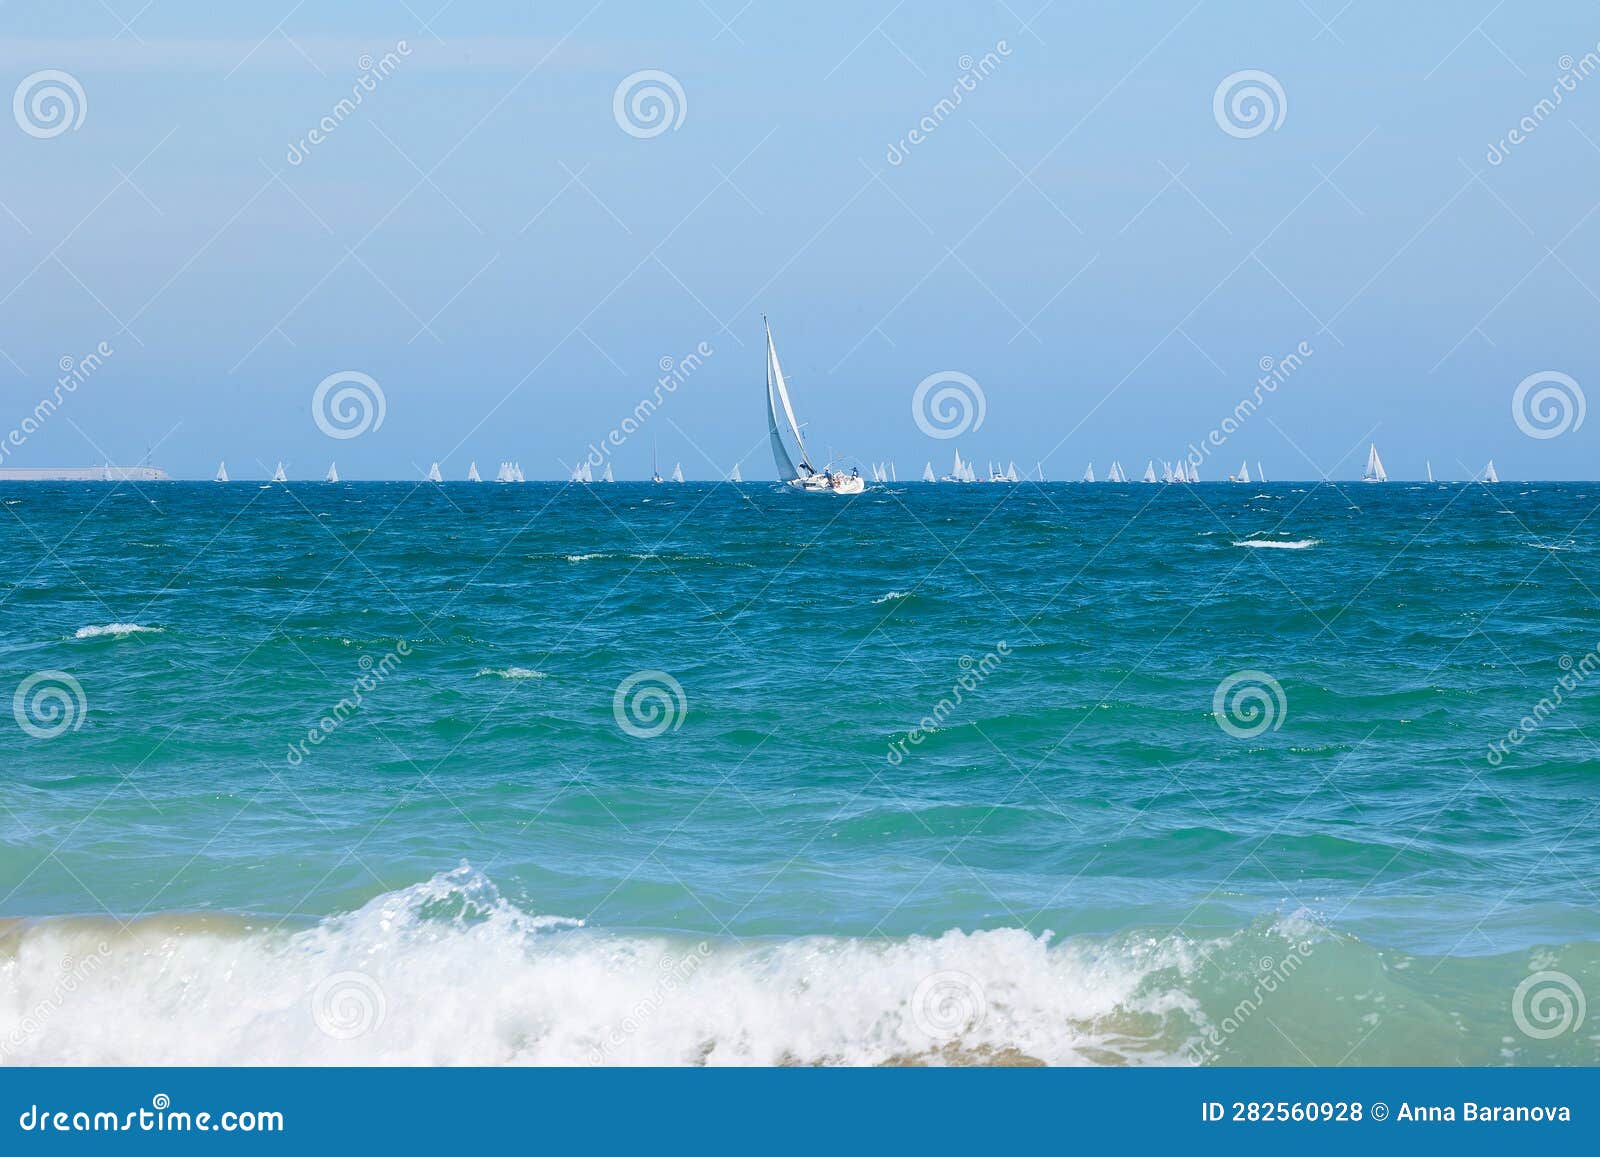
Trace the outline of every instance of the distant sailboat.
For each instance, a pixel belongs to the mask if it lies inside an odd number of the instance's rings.
[[[1487,464],[1480,481],[1487,484],[1499,483],[1500,481],[1492,458]]]
[[[481,482],[481,477],[474,459],[470,464],[467,476],[467,481],[473,483]]]
[[[890,461],[889,465],[890,481],[897,482],[897,476],[896,465],[894,461]]]
[[[1096,481],[1092,460],[1087,466],[1081,480],[1086,483],[1092,483]]]
[[[336,463],[331,463],[325,477],[324,481],[328,483],[338,483],[340,480],[337,470]]]
[[[935,483],[937,479],[930,460],[925,466],[922,476],[922,481],[926,483]]]
[[[736,463],[732,469],[728,477],[728,481],[734,483],[742,483],[743,481],[740,466]]]
[[[613,483],[614,481],[612,466],[608,460],[602,475],[601,480],[606,483]]]
[[[1258,459],[1256,482],[1263,484],[1268,481],[1263,468]]]
[[[671,476],[671,480],[675,483],[683,483],[685,480],[680,463],[675,463]]]
[[[438,483],[443,481],[439,463],[436,461],[432,463],[425,479],[430,482]]]
[[[1008,461],[1008,465],[1006,475],[1006,480],[1012,483],[1016,483],[1020,480],[1016,465],[1014,461]]]
[[[964,462],[957,448],[954,452],[954,459],[951,473],[940,480],[946,482],[963,483],[975,481],[975,473],[969,464]]]
[[[1171,463],[1164,460],[1163,467],[1162,481],[1169,484],[1176,481],[1172,468]]]
[[[229,480],[225,461],[220,461],[213,481],[224,483],[228,482]]]
[[[526,478],[524,472],[519,462],[512,462],[512,468],[514,477],[513,480],[518,483],[526,483]]]
[[[1036,480],[1042,484],[1045,480],[1045,476],[1042,467],[1042,462],[1036,462]]]
[[[1249,474],[1247,461],[1242,461],[1238,473],[1229,480],[1240,483],[1249,483],[1251,479]]]
[[[1379,483],[1387,481],[1387,475],[1374,444],[1369,444],[1369,456],[1360,481],[1369,483]]]
[[[1431,468],[1431,460],[1425,460],[1426,481],[1432,484],[1435,480]]]
[[[1154,469],[1153,460],[1147,460],[1147,466],[1142,478],[1142,482],[1149,484],[1158,482],[1158,479]]]
[[[283,464],[280,459],[277,465],[271,481],[275,483],[286,483],[287,480]]]

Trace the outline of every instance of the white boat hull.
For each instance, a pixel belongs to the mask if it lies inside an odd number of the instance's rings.
[[[834,475],[832,484],[823,475],[815,474],[808,477],[790,480],[788,486],[805,493],[826,493],[844,495],[863,493],[865,489],[865,481],[860,476]]]

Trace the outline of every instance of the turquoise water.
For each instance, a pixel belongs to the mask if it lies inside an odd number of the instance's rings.
[[[852,499],[792,496],[773,486],[291,484],[2,486],[0,691],[35,680],[15,708],[0,787],[0,1061],[748,1063],[1600,1063],[1600,1031],[1584,997],[1600,993],[1600,721],[1591,695],[1600,625],[1592,485],[886,486]],[[1506,739],[1565,676],[1561,702]]]

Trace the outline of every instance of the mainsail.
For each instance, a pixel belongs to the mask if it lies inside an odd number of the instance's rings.
[[[474,459],[470,465],[467,477],[467,481],[475,483],[482,481]]]
[[[1487,483],[1497,483],[1500,481],[1492,458],[1487,464],[1482,477],[1482,482]]]
[[[287,481],[283,463],[279,461],[271,480],[272,482],[283,483]]]
[[[215,482],[228,482],[229,479],[226,467],[225,461],[220,461],[214,480]]]
[[[929,483],[935,482],[936,478],[930,460],[925,466],[922,476],[922,481]]]
[[[736,463],[732,469],[728,477],[728,481],[735,483],[742,483],[743,481],[739,464]]]
[[[671,480],[676,483],[683,483],[685,480],[680,463],[675,463],[671,476]]]
[[[1156,483],[1158,480],[1154,469],[1153,460],[1147,460],[1147,466],[1142,479],[1143,483]]]
[[[1082,478],[1082,482],[1091,483],[1095,481],[1095,477],[1092,460],[1087,467]]]
[[[1242,483],[1249,483],[1251,480],[1249,473],[1247,460],[1242,461],[1235,481]]]
[[[1387,482],[1387,475],[1377,451],[1374,443],[1369,445],[1369,456],[1362,477],[1363,482]]]
[[[432,463],[427,475],[427,481],[434,482],[442,482],[442,475],[439,464],[437,461]]]
[[[336,483],[340,481],[337,470],[336,463],[330,463],[330,466],[325,477],[324,481],[330,483]]]
[[[769,324],[763,315],[767,346],[767,402],[769,438],[776,468],[781,481],[788,482],[801,477],[808,477],[816,472],[809,461],[792,407],[773,342]],[[779,413],[780,407],[789,432],[798,448],[799,468],[789,453],[780,430]]]

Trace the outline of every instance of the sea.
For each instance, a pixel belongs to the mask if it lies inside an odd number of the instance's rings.
[[[1105,1065],[1565,1065],[1600,1057],[1600,640],[1600,486],[1574,483],[874,485],[857,497],[795,495],[774,484],[0,484],[0,811],[0,1064]]]

